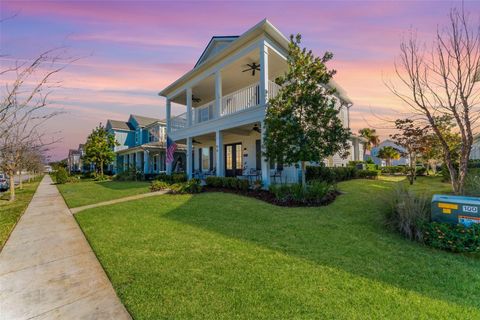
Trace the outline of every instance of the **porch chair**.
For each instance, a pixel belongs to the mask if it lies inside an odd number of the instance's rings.
[[[273,178],[273,182],[276,183],[277,183],[277,178],[279,178],[281,184],[282,182],[282,177],[283,167],[277,166],[277,168],[271,173],[270,177]]]

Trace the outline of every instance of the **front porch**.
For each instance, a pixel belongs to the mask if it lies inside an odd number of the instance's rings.
[[[122,150],[117,152],[116,167],[116,173],[120,173],[132,168],[147,175],[150,174],[157,174],[166,172],[166,152],[163,143],[150,143],[139,146]],[[180,172],[185,170],[185,162],[186,162],[183,145],[181,148],[177,148],[178,151],[174,153],[174,160],[172,168],[174,172]]]
[[[208,176],[235,177],[246,179],[252,182],[256,180],[261,180],[266,187],[271,183],[294,183],[298,181],[299,171],[295,166],[284,167],[280,164],[276,164],[267,160],[262,154],[262,147],[261,122],[254,122],[249,124],[223,130],[219,130],[177,141],[177,143],[185,143],[187,146],[187,163],[186,172],[189,178],[200,178],[202,180]]]

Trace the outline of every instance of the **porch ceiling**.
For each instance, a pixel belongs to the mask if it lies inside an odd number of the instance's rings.
[[[242,72],[249,68],[246,64],[259,63],[259,50],[254,50],[224,68],[221,73],[222,77],[222,95],[227,95],[247,86],[260,81],[260,71],[256,71],[253,77],[251,71]],[[215,99],[215,75],[211,75],[201,81],[192,88],[192,93],[195,98],[200,98],[201,100],[197,102],[193,101],[192,106],[195,107],[201,106]],[[284,74],[287,69],[287,62],[274,52],[269,50],[269,79],[273,81],[279,76]],[[175,103],[186,105],[186,91],[171,100]]]
[[[245,136],[249,136],[254,130],[254,126],[260,127],[260,122],[255,122],[250,124],[239,126],[221,131],[224,135],[228,135]],[[209,133],[193,137],[193,144],[204,144],[215,143],[216,137],[215,131]],[[186,139],[181,139],[175,142],[181,144],[186,144]],[[260,136],[260,133],[257,134]]]

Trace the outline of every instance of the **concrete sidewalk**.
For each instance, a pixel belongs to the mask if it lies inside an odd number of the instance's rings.
[[[47,174],[40,184],[29,206],[15,228],[0,254],[0,319],[132,319],[117,297],[105,273],[57,189],[52,183],[51,179]]]

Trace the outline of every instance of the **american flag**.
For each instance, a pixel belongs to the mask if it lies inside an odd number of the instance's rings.
[[[166,156],[167,164],[171,164],[174,160],[174,153],[178,145],[167,136],[167,145]]]

